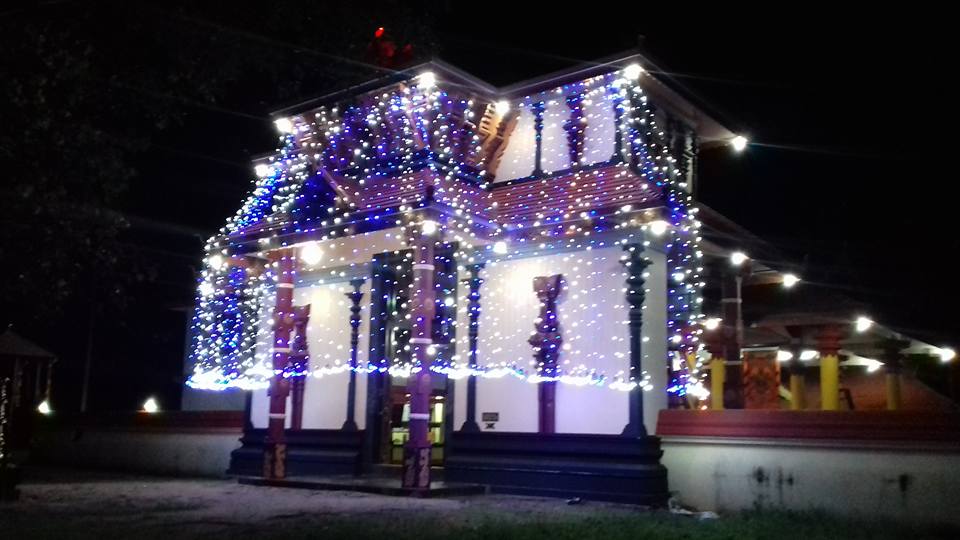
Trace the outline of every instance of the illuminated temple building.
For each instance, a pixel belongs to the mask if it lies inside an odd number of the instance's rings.
[[[897,342],[892,332],[871,340],[855,340],[856,308],[768,313],[744,328],[741,290],[748,286],[790,286],[797,280],[786,269],[760,263],[748,233],[694,201],[700,153],[741,149],[747,142],[702,110],[693,97],[638,55],[598,63],[499,89],[441,62],[432,62],[276,113],[279,150],[255,161],[256,185],[238,212],[208,244],[191,331],[187,399],[203,400],[199,392],[225,390],[224,400],[241,394],[247,402],[243,444],[231,456],[231,473],[275,480],[393,470],[411,493],[430,489],[431,469],[441,467],[446,481],[486,485],[503,492],[571,495],[652,504],[664,504],[669,492],[658,431],[674,409],[854,408],[854,398],[840,386],[840,370],[875,371],[881,340],[895,357],[908,347],[921,354],[934,350],[918,342]],[[901,399],[897,362],[884,361],[890,372],[877,378],[889,399]],[[730,231],[712,240],[705,229]]]

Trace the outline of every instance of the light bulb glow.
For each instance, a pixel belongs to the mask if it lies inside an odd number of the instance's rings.
[[[649,223],[649,227],[651,232],[654,236],[661,236],[667,231],[669,227],[669,223],[663,220],[657,220]]]
[[[436,233],[438,228],[437,222],[432,220],[424,220],[421,224],[421,232],[426,235],[432,235]]]
[[[782,283],[784,287],[788,289],[794,287],[800,280],[800,278],[794,274],[789,273],[783,275],[783,279]]]
[[[629,79],[634,80],[638,79],[642,74],[644,70],[640,64],[636,63],[632,63],[624,68],[623,72],[625,77]]]
[[[872,320],[865,316],[858,316],[855,323],[855,328],[857,332],[862,333],[868,331],[874,324]]]
[[[783,362],[790,361],[794,355],[790,351],[782,350],[778,350],[777,355],[777,361]]]
[[[292,121],[288,118],[279,118],[274,121],[275,126],[280,133],[285,134],[293,133],[294,129],[294,125]]]
[[[746,148],[749,143],[748,139],[746,137],[738,135],[731,140],[731,145],[733,149],[737,152],[742,152]]]
[[[149,397],[144,403],[142,408],[143,412],[147,413],[152,414],[159,412],[159,405],[154,397]]]
[[[223,267],[225,260],[221,255],[215,254],[208,259],[209,266],[213,269],[219,269]]]
[[[949,347],[946,347],[939,349],[938,354],[940,358],[941,362],[948,363],[956,357],[956,351]]]
[[[273,167],[265,164],[257,164],[254,169],[256,176],[261,178],[266,177],[271,175],[273,171]]]
[[[808,361],[812,360],[820,355],[818,351],[807,349],[809,350],[803,350],[800,354],[799,359],[802,361]]]
[[[494,253],[499,254],[506,254],[508,250],[507,243],[503,241],[495,242],[492,249]]]
[[[500,100],[495,103],[495,111],[498,116],[503,117],[509,112],[510,108],[510,103],[505,100]]]
[[[718,318],[708,318],[704,323],[704,327],[708,330],[713,330],[717,329],[722,321],[722,319]]]
[[[735,266],[740,266],[750,258],[743,252],[738,251],[731,254],[730,259],[731,263]]]
[[[313,266],[319,263],[323,258],[323,252],[316,242],[307,244],[300,249],[299,259],[309,266]]]
[[[37,407],[37,411],[41,414],[45,415],[49,415],[53,412],[50,406],[49,401],[45,399]]]
[[[417,85],[421,88],[433,88],[436,84],[436,75],[432,72],[427,72],[420,74],[417,78]]]

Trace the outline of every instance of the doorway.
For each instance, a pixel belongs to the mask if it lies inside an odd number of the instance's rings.
[[[374,258],[373,271],[373,284],[376,291],[371,312],[371,360],[388,359],[391,365],[405,365],[411,358],[409,343],[411,328],[408,316],[410,304],[408,296],[412,282],[412,251],[406,250],[396,253],[381,254]],[[409,437],[409,395],[406,388],[408,378],[383,373],[371,373],[368,388],[368,431],[366,442],[371,462],[383,464],[401,464],[403,457],[403,447]],[[435,263],[437,308],[433,322],[432,339],[436,347],[436,362],[448,361],[455,353],[455,333],[457,286],[457,270],[453,255],[456,245],[446,245],[437,250]],[[433,372],[431,376],[432,388],[430,404],[429,436],[433,446],[432,463],[438,466],[444,463],[445,445],[453,428],[453,382],[445,375]]]

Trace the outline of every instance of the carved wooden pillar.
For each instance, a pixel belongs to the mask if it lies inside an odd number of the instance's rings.
[[[468,266],[470,277],[466,280],[469,288],[468,299],[468,305],[469,327],[468,331],[469,343],[469,366],[471,370],[477,370],[477,346],[481,297],[480,290],[483,281],[479,276],[480,271],[485,267],[484,263]],[[466,418],[460,431],[471,432],[481,431],[476,419],[476,376],[470,375],[467,380],[467,403]]]
[[[563,276],[559,274],[550,276],[542,276],[534,278],[533,286],[540,302],[540,314],[535,324],[535,333],[527,340],[534,347],[534,355],[542,376],[553,377],[557,375],[557,362],[563,341],[556,310],[558,297],[564,285]],[[555,419],[556,381],[544,381],[539,383],[539,433],[555,433]]]
[[[543,121],[545,106],[544,101],[538,101],[531,105],[532,112],[534,116],[535,138],[535,167],[532,176],[539,176],[543,174],[542,165],[542,136],[544,121]]]
[[[820,355],[821,406],[822,410],[839,410],[839,357],[840,341],[843,336],[837,325],[825,325],[817,336],[818,347]]]
[[[351,431],[358,431],[358,426],[355,420],[356,378],[357,359],[359,339],[359,327],[361,323],[360,313],[361,309],[360,303],[363,296],[361,289],[365,278],[357,278],[350,281],[353,291],[344,294],[351,302],[351,313],[350,320],[351,332],[350,367],[348,387],[346,419],[341,429]]]
[[[263,476],[267,478],[280,479],[285,477],[286,443],[285,437],[286,401],[290,389],[289,380],[280,374],[287,366],[291,350],[289,340],[294,318],[292,306],[295,257],[293,249],[283,249],[278,252],[275,262],[277,275],[276,292],[276,300],[273,317],[274,323],[274,334],[272,352],[274,375],[271,380],[269,391],[269,413],[268,428],[264,448]]]
[[[630,375],[638,380],[642,377],[642,323],[643,319],[642,310],[645,297],[645,279],[643,275],[650,263],[643,255],[644,248],[642,244],[630,244],[623,246],[627,256],[623,263],[627,271],[625,299],[627,303],[628,313]],[[628,422],[621,433],[626,436],[639,437],[648,435],[644,423],[643,390],[638,387],[630,391],[628,398]]]
[[[303,408],[306,376],[309,370],[309,350],[307,340],[307,329],[310,313],[310,305],[293,307],[295,336],[291,348],[292,352],[289,359],[290,371],[298,375],[290,379],[291,389],[291,429],[296,430],[302,429]]]
[[[723,356],[727,364],[738,363],[736,369],[727,370],[726,387],[724,394],[725,398],[725,407],[737,409],[744,407],[743,394],[743,382],[741,358],[741,349],[743,341],[742,288],[743,277],[749,274],[749,260],[738,267],[725,269],[722,278],[721,288],[722,294],[722,308],[723,316],[722,329],[725,341],[725,352]]]
[[[434,283],[435,263],[435,244],[441,236],[440,225],[433,223],[431,229],[422,224],[415,232],[413,241],[414,263],[412,267],[413,287],[410,296],[412,323],[410,343],[412,362],[421,369],[409,377],[407,389],[410,395],[409,439],[405,447],[404,455],[402,485],[407,488],[428,489],[430,484],[431,443],[428,436],[430,413],[430,399],[432,387],[430,369],[431,358],[428,352],[432,345],[432,324],[436,310]]]

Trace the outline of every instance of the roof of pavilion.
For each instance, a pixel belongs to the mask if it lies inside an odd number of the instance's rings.
[[[571,222],[587,219],[607,220],[611,225],[642,216],[648,222],[660,214],[650,212],[665,205],[663,190],[615,160],[572,166],[563,170],[512,179],[496,179],[497,167],[512,128],[507,118],[497,118],[493,105],[503,99],[519,104],[534,95],[609,76],[635,62],[649,69],[640,86],[659,106],[690,126],[705,143],[729,139],[734,135],[702,110],[690,94],[641,56],[632,52],[498,89],[446,63],[436,60],[279,111],[277,118],[294,124],[293,143],[310,162],[299,184],[297,198],[288,205],[275,205],[267,218],[227,228],[232,244],[248,244],[267,236],[285,237],[287,243],[310,239],[320,231],[334,231],[341,236],[395,225],[397,215],[430,206],[452,217],[469,219],[472,227],[488,237],[494,231],[531,236],[552,229],[565,232]],[[437,86],[455,98],[441,107],[453,126],[474,138],[447,140],[442,148],[425,132],[419,149],[397,158],[382,150],[400,138],[402,114],[382,106],[391,92],[408,95],[415,79],[427,71],[437,78]],[[345,161],[354,161],[348,143],[361,143],[360,138],[345,139],[339,131],[331,137],[329,116],[345,126],[362,126],[379,99],[386,128],[368,140],[385,162],[372,167],[343,167]],[[291,162],[291,156],[275,153],[255,161],[256,165],[269,168]],[[368,108],[350,117],[357,105]],[[461,104],[480,104],[472,111]],[[445,153],[452,158],[437,159]]]

